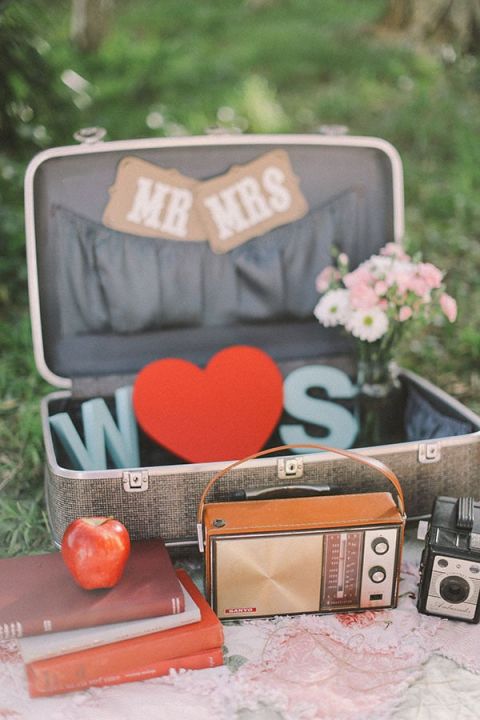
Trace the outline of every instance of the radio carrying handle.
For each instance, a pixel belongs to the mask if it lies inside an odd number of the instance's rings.
[[[317,443],[310,443],[306,444],[287,444],[268,449],[246,457],[232,463],[213,476],[207,484],[203,492],[199,503],[197,515],[197,533],[200,552],[204,552],[203,529],[202,525],[204,509],[207,497],[213,485],[231,470],[245,462],[278,452],[287,450],[298,449],[312,449],[330,452],[358,462],[379,472],[392,483],[397,494],[397,503],[400,513],[405,517],[405,508],[403,491],[398,478],[394,472],[386,465],[378,459],[367,456],[348,450],[336,448]]]

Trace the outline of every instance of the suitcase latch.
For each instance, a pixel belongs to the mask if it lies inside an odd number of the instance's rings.
[[[434,463],[439,461],[441,457],[441,452],[439,443],[431,442],[424,443],[420,443],[418,449],[418,459],[419,463],[425,464]]]
[[[122,474],[123,487],[126,492],[142,492],[148,490],[149,483],[148,472],[146,471],[127,471]]]
[[[295,479],[303,477],[304,468],[303,459],[302,457],[295,457],[291,458],[279,458],[277,466],[277,475],[280,480]]]

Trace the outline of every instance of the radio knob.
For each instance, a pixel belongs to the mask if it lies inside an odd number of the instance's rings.
[[[371,545],[372,549],[375,553],[379,555],[383,555],[387,553],[389,549],[389,544],[387,540],[383,537],[378,537],[373,540]]]
[[[386,577],[386,572],[384,568],[380,566],[373,566],[369,571],[369,576],[373,583],[380,583],[384,581]]]

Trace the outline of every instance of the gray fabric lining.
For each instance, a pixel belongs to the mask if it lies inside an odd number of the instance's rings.
[[[422,439],[431,439],[461,435],[471,433],[474,429],[471,422],[447,414],[437,407],[412,386],[409,386],[404,418],[406,442]]]
[[[59,312],[62,336],[74,334],[84,331],[90,327],[99,332],[106,331],[110,324],[104,294],[99,280],[96,253],[96,248],[99,241],[98,232],[101,227],[85,222],[83,217],[54,208],[53,212],[56,228],[51,255],[52,259],[57,259],[58,266],[51,275],[51,281],[57,284],[57,308]]]
[[[62,337],[88,333],[107,333],[130,334],[166,328],[199,327],[310,318],[316,301],[315,276],[331,261],[331,248],[333,244],[348,253],[356,246],[358,234],[357,209],[357,192],[349,189],[295,222],[275,229],[223,255],[214,255],[207,243],[185,242],[139,237],[117,232],[62,207],[53,208],[59,257],[58,284]]]
[[[134,373],[150,362],[167,357],[181,357],[204,366],[214,354],[223,348],[236,344],[246,344],[261,348],[279,362],[297,359],[316,359],[348,352],[352,353],[352,345],[348,338],[332,328],[323,328],[315,319],[303,322],[251,324],[189,328],[167,329],[160,332],[139,333],[132,344],[132,336],[113,334],[104,335],[88,334],[63,338],[52,347],[48,360],[63,374],[71,373],[75,377]]]

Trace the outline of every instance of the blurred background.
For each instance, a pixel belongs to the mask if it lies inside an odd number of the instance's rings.
[[[404,345],[399,359],[480,413],[480,284],[477,279],[480,268],[480,0],[229,0],[49,0],[0,2],[0,553],[5,556],[51,548],[43,507],[43,455],[38,402],[51,388],[39,378],[33,362],[28,311],[24,231],[23,178],[27,162],[43,148],[74,143],[73,133],[81,127],[100,126],[107,129],[107,140],[200,134],[213,125],[249,133],[317,132],[324,124],[345,125],[351,134],[383,137],[397,147],[405,166],[406,246],[447,271],[447,288],[459,304],[459,320],[449,327],[430,327]]]

